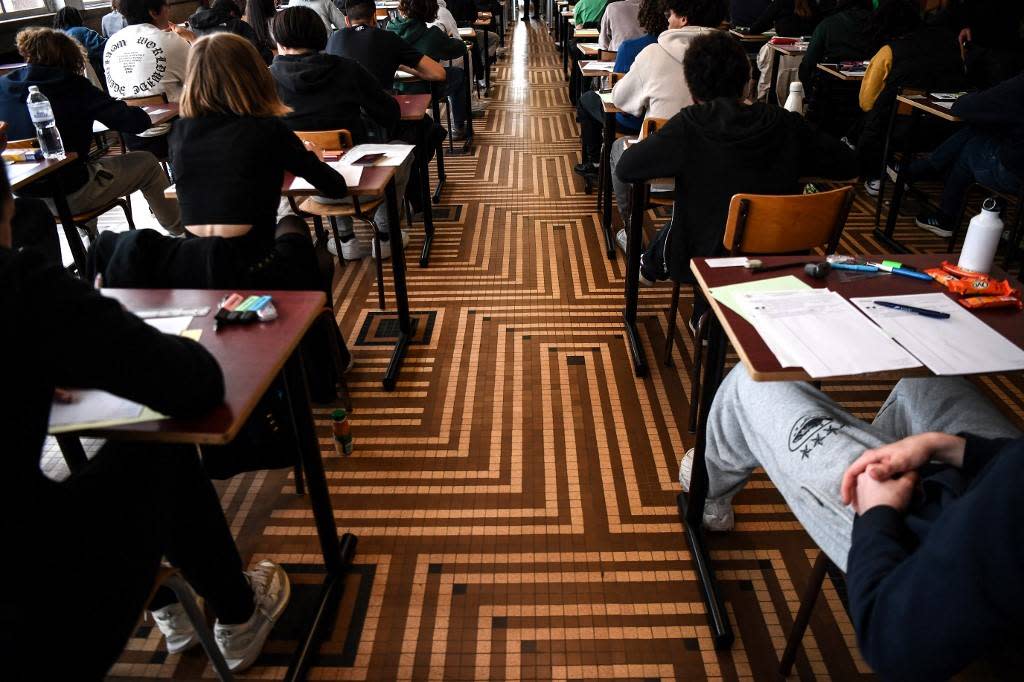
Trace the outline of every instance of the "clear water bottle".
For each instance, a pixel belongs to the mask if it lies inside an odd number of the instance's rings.
[[[27,101],[30,117],[35,127],[40,148],[45,158],[58,160],[66,157],[60,133],[57,127],[49,100],[42,94],[37,86],[30,86]]]
[[[804,112],[804,90],[801,81],[793,81],[790,85],[789,95],[783,107],[788,111],[795,112],[802,115]]]

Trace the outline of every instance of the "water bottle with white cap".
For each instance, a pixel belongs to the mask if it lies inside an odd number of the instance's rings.
[[[49,101],[40,91],[38,86],[29,86],[29,94],[26,102],[31,120],[35,127],[40,148],[45,158],[59,160],[65,158],[65,152],[60,133],[55,123],[54,115]]]
[[[990,196],[982,203],[982,211],[971,220],[958,262],[959,267],[976,272],[988,273],[991,268],[1003,231],[1003,222],[999,215],[999,204],[996,198]]]
[[[804,90],[801,81],[793,81],[790,85],[790,89],[789,94],[784,106],[786,110],[798,113],[802,115],[804,112]]]

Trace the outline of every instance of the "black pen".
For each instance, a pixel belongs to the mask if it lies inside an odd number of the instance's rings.
[[[951,316],[948,313],[921,308],[913,306],[884,301],[875,300],[873,303],[880,306],[902,311],[915,313],[924,316],[937,319],[947,319]]]

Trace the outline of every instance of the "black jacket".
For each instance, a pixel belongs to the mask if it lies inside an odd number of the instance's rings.
[[[810,176],[841,179],[856,176],[855,156],[840,142],[811,128],[801,116],[778,107],[760,103],[745,105],[728,98],[686,107],[650,137],[628,149],[620,159],[616,171],[621,181],[632,182],[663,177],[675,177],[675,205],[670,225],[668,266],[671,277],[677,281],[692,282],[688,261],[695,256],[711,256],[719,253],[731,196],[740,193],[771,194],[794,194],[800,191],[798,178]]]
[[[244,117],[235,115],[212,115],[198,118],[181,118],[175,124],[170,136],[169,146],[183,225],[215,224],[253,224],[252,234],[266,245],[272,243],[285,172],[305,178],[324,196],[341,199],[348,191],[343,177],[318,159],[279,118]]]
[[[101,389],[146,405],[168,416],[185,417],[202,414],[222,402],[224,390],[222,373],[215,359],[200,344],[182,337],[164,334],[124,310],[118,302],[105,298],[82,281],[71,277],[57,264],[47,264],[43,256],[33,251],[16,252],[0,247],[0,304],[5,312],[5,327],[18,332],[0,334],[0,356],[8,359],[0,405],[0,429],[4,435],[5,481],[9,490],[35,497],[49,494],[58,486],[42,475],[38,464],[46,433],[54,387]],[[66,342],[73,337],[75,348],[86,355],[67,352]],[[23,517],[19,523],[33,521]]]
[[[362,118],[363,114],[384,130],[389,140],[400,118],[400,107],[394,98],[380,87],[375,77],[360,64],[352,60],[330,54],[311,53],[304,55],[277,55],[270,68],[280,97],[293,111],[284,118],[286,125],[293,130],[314,131],[344,128],[350,131],[356,145],[367,141],[367,129]]]
[[[968,94],[960,98],[954,103],[951,112],[965,121],[995,135],[1001,139],[1000,159],[1004,166],[1020,179],[1024,179],[1024,72],[1014,77],[984,91]]]
[[[1024,625],[1024,512],[1019,495],[1024,477],[1024,440],[989,440],[969,436],[962,469],[929,466],[906,516],[887,506],[874,507],[854,520],[847,578],[851,613],[863,657],[883,680],[945,680],[1000,645],[1018,646]]]
[[[93,122],[98,120],[113,130],[129,133],[140,133],[152,126],[149,116],[142,108],[131,107],[96,88],[84,77],[53,67],[30,65],[18,69],[0,78],[0,119],[8,123],[8,138],[12,140],[35,138],[35,129],[31,121],[26,104],[29,86],[37,85],[50,102],[65,150],[76,152],[79,157],[68,169],[64,177],[66,192],[74,192],[89,180],[86,164],[91,144]]]
[[[794,0],[774,0],[749,29],[752,34],[761,33],[774,28],[778,36],[793,37],[810,36],[821,18],[817,6],[811,3],[811,16],[803,17],[796,14]]]
[[[250,41],[258,50],[265,63],[270,64],[273,58],[273,53],[267,46],[260,43],[251,25],[241,19],[222,11],[217,11],[211,8],[201,8],[188,18],[188,23],[195,34],[200,37],[218,32],[229,32],[243,37]]]

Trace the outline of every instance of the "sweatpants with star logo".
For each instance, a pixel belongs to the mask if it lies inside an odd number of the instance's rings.
[[[841,502],[839,487],[844,470],[865,451],[922,432],[969,433],[989,438],[1019,437],[1022,433],[968,381],[958,377],[904,378],[896,385],[870,424],[857,418],[813,385],[803,382],[754,382],[741,364],[728,373],[714,399],[708,422],[706,457],[709,482],[708,499],[711,503],[730,503],[758,466],[763,468],[810,536],[838,567],[845,571],[854,513]]]

